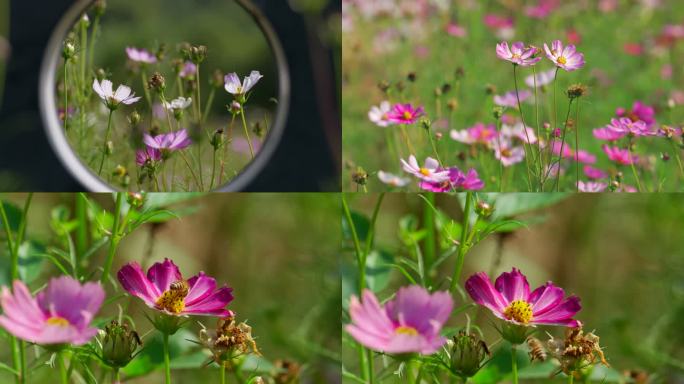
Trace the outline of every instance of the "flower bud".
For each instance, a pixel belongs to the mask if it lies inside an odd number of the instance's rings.
[[[426,118],[421,118],[420,123],[421,127],[426,130],[430,130],[432,123],[430,119]]]
[[[155,57],[156,57],[158,61],[163,61],[166,55],[167,47],[168,46],[164,43],[161,43],[155,53]]]
[[[236,115],[240,113],[241,109],[241,104],[237,101],[233,100],[231,103],[227,108],[230,113],[234,115]]]
[[[136,111],[138,110],[135,110],[129,114],[128,119],[130,125],[132,126],[136,126],[140,123],[141,119],[141,115]]]
[[[458,107],[458,100],[455,98],[451,98],[447,103],[447,108],[451,111],[453,111],[457,109]]]
[[[112,154],[114,149],[114,145],[112,141],[110,140],[111,141],[107,141],[105,145],[105,154],[108,156]]]
[[[435,87],[434,94],[436,97],[440,97],[441,96],[443,92],[442,93],[442,89],[441,87],[437,87],[436,89]]]
[[[162,92],[165,88],[165,78],[159,72],[155,72],[152,76],[148,81],[148,89],[150,89],[154,90],[158,92]]]
[[[62,52],[62,56],[65,60],[69,60],[73,58],[75,55],[75,46],[74,42],[70,40],[66,40],[64,43]]]
[[[79,22],[79,27],[87,29],[90,25],[90,20],[87,14],[84,13],[80,19]]]
[[[498,120],[502,118],[504,112],[503,108],[499,106],[495,106],[493,109],[493,115],[496,120]]]
[[[210,143],[215,150],[217,150],[222,147],[225,141],[224,138],[224,130],[220,128],[215,130],[210,141]]]
[[[211,84],[216,88],[223,88],[225,83],[224,80],[224,75],[221,70],[217,69],[212,73]]]
[[[107,72],[102,68],[100,68],[96,70],[95,74],[98,81],[102,82],[102,80],[106,79],[108,76]]]
[[[496,94],[497,90],[496,86],[492,84],[487,84],[485,88],[485,93],[488,95],[492,95]]]
[[[206,59],[207,55],[207,47],[203,45],[197,46],[188,45],[183,45],[182,52],[186,59],[191,61],[195,64],[201,64]]]
[[[452,87],[451,84],[447,83],[444,83],[441,88],[442,93],[445,94],[451,91]]]
[[[493,213],[494,209],[490,204],[484,201],[479,201],[476,203],[475,210],[476,214],[482,218],[488,218]]]
[[[377,84],[377,86],[383,93],[387,94],[388,91],[390,87],[390,83],[388,81],[384,80]]]
[[[128,323],[120,324],[115,320],[105,327],[104,336],[102,343],[102,355],[103,359],[110,367],[119,368],[126,366],[133,358],[137,349],[142,343],[137,333],[129,327]]]
[[[450,368],[453,373],[461,377],[466,378],[474,376],[480,369],[483,361],[486,357],[491,355],[485,342],[474,333],[468,334],[461,330],[458,335],[453,337],[450,347]]]
[[[96,17],[100,17],[105,13],[107,5],[106,0],[96,0],[93,6],[93,10],[95,14]]]
[[[127,201],[130,206],[135,208],[139,208],[143,206],[144,205],[146,196],[142,193],[138,193],[130,192],[127,195]]]

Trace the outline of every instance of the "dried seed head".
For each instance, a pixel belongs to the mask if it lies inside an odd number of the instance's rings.
[[[451,98],[447,103],[447,108],[451,111],[453,111],[457,109],[458,107],[458,102],[456,98]]]
[[[285,360],[276,360],[274,364],[278,372],[273,375],[276,384],[293,384],[299,382],[299,377],[301,368],[299,364],[293,361]]]
[[[388,91],[390,87],[390,83],[387,81],[383,80],[377,84],[378,89],[379,89],[384,93],[386,94]]]
[[[250,353],[261,355],[251,334],[252,328],[245,323],[236,323],[234,316],[230,316],[225,318],[219,319],[215,330],[202,329],[199,334],[200,342],[213,353],[213,358],[218,364],[230,368],[234,367],[235,359],[241,359],[245,355]]]
[[[444,83],[441,89],[443,94],[445,94],[451,91],[452,87],[450,83]]]
[[[571,99],[579,98],[580,97],[584,96],[587,92],[587,88],[585,85],[579,84],[575,84],[570,86],[567,90],[567,96]]]
[[[353,182],[357,184],[362,186],[367,184],[368,176],[368,174],[361,166],[357,167],[356,171],[352,173],[351,177]]]
[[[546,345],[548,353],[560,362],[560,370],[567,375],[574,374],[587,367],[600,363],[608,367],[610,366],[606,360],[599,342],[599,337],[591,332],[584,334],[582,327],[576,328],[567,328],[564,340],[556,339],[552,337],[547,341]]]
[[[148,89],[154,90],[158,92],[162,92],[165,88],[165,78],[159,72],[155,72],[152,76],[148,81]]]
[[[417,77],[415,72],[412,71],[407,74],[407,80],[411,82],[415,82]]]

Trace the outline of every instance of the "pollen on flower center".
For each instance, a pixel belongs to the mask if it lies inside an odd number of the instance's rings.
[[[156,303],[157,307],[168,311],[172,313],[180,313],[184,310],[185,306],[184,300],[188,293],[189,288],[186,281],[180,280],[171,284],[169,290],[165,291],[159,298]]]
[[[406,110],[403,114],[403,118],[406,120],[411,120],[413,116],[412,116],[411,112],[407,111]]]
[[[515,300],[504,310],[503,314],[507,319],[512,320],[525,324],[529,322],[532,318],[532,306],[527,302],[523,300]]]
[[[420,168],[419,171],[422,175],[427,176],[431,175],[430,174],[430,171],[428,169],[424,168]]]
[[[405,335],[414,336],[418,334],[418,332],[415,328],[408,326],[400,326],[395,329],[395,333],[401,335]]]
[[[563,56],[559,56],[557,60],[559,64],[565,64],[567,63],[567,59]]]
[[[58,316],[52,316],[45,321],[49,325],[53,325],[62,327],[66,327],[70,325],[69,321],[66,319],[62,317]]]

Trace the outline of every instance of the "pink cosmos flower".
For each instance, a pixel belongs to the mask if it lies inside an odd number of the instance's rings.
[[[525,9],[525,13],[528,17],[538,19],[545,19],[557,8],[559,4],[558,0],[539,0],[535,6],[530,6]]]
[[[495,14],[488,14],[484,16],[483,21],[486,26],[495,33],[496,36],[501,39],[510,39],[514,36],[515,32],[514,25],[514,20],[509,17],[500,16]]]
[[[590,181],[586,182],[582,181],[578,181],[577,187],[580,192],[595,193],[599,193],[605,191],[607,187],[607,183],[602,182]]]
[[[383,183],[392,187],[396,187],[398,188],[407,186],[411,179],[402,177],[380,170],[378,173],[378,179]]]
[[[404,171],[415,176],[424,181],[438,183],[450,180],[449,179],[449,171],[441,169],[438,161],[430,157],[426,159],[422,167],[418,164],[414,155],[410,155],[408,161],[400,159]]]
[[[564,47],[560,40],[553,41],[551,50],[545,42],[544,49],[548,58],[557,66],[567,71],[573,71],[582,68],[585,63],[583,54],[576,51],[576,47],[573,45],[568,45]]]
[[[184,149],[192,144],[192,142],[186,130],[182,129],[183,130],[158,135],[153,137],[148,134],[144,134],[143,142],[150,148],[161,150],[168,150],[172,151]]]
[[[492,146],[495,152],[495,157],[506,167],[510,166],[523,161],[525,154],[524,148],[520,146],[513,146],[510,140],[500,138],[499,140],[495,140],[492,142]]]
[[[508,42],[502,42],[496,45],[496,52],[498,57],[504,60],[510,61],[514,64],[524,66],[530,66],[535,64],[541,60],[541,57],[536,57],[537,48],[533,47],[526,47],[523,42],[516,42],[512,44],[510,48],[509,47]]]
[[[634,121],[629,118],[623,117],[618,119],[613,118],[610,123],[606,128],[618,133],[622,134],[622,136],[628,135],[637,137],[644,136],[652,136],[656,133],[649,129],[645,122],[638,120]]]
[[[179,316],[190,315],[199,315],[225,317],[232,313],[224,308],[233,300],[232,288],[225,286],[216,290],[216,282],[214,278],[207,276],[202,272],[186,280],[182,276],[177,266],[170,259],[165,259],[163,263],[158,262],[150,267],[146,276],[137,262],[128,263],[118,271],[117,278],[124,289],[130,294],[143,300],[147,306],[169,315]]]
[[[628,110],[624,108],[618,108],[616,111],[617,116],[622,117],[629,118],[633,122],[641,121],[645,123],[649,128],[652,127],[655,122],[655,111],[653,107],[645,104],[638,100],[633,103],[632,108]]]
[[[594,180],[607,178],[608,177],[608,173],[600,169],[596,168],[593,167],[589,165],[585,165],[583,169],[585,175],[590,179]]]
[[[389,119],[389,113],[391,110],[391,104],[387,101],[382,101],[379,106],[372,106],[368,114],[369,120],[375,124],[380,127],[386,127],[392,123]]]
[[[450,22],[446,27],[446,32],[450,35],[456,37],[464,37],[468,34],[467,33],[466,29],[462,26],[454,22]]]
[[[466,175],[460,169],[453,167],[448,169],[449,173],[449,179],[442,182],[432,182],[422,181],[419,183],[419,187],[424,190],[441,193],[455,191],[480,190],[484,187],[484,182],[480,179],[476,169],[470,169]]]
[[[412,124],[416,122],[418,118],[424,115],[424,108],[422,107],[415,108],[410,104],[395,104],[391,111],[389,111],[387,116],[390,122],[398,124]]]
[[[603,145],[602,148],[610,160],[620,165],[630,165],[638,160],[635,155],[633,159],[629,149],[622,149],[618,147],[610,147],[607,145]]]
[[[144,49],[140,49],[133,47],[127,47],[125,50],[128,57],[131,61],[143,63],[148,64],[152,64],[157,62],[156,56],[150,52]]]
[[[97,334],[98,329],[89,326],[101,306],[105,296],[105,292],[98,282],[89,282],[82,285],[76,280],[68,276],[63,276],[50,279],[45,290],[38,293],[34,299],[25,284],[18,280],[14,281],[12,293],[7,287],[3,287],[0,302],[4,313],[0,318],[0,325],[9,333],[23,340],[38,344],[65,344],[84,345]]]
[[[504,272],[498,277],[493,285],[486,273],[481,272],[471,276],[466,282],[465,286],[468,293],[475,302],[489,309],[496,317],[514,324],[527,326],[544,325],[554,325],[570,327],[577,327],[581,325],[579,321],[571,318],[581,309],[580,299],[574,295],[564,299],[564,289],[555,286],[550,281],[531,292],[527,279],[518,269],[513,268],[511,272]]]
[[[136,164],[141,167],[146,165],[152,163],[162,160],[162,155],[159,150],[154,148],[147,147],[144,149],[136,151]]]
[[[583,150],[578,150],[580,151],[573,151],[573,155],[572,156],[575,161],[586,164],[594,164],[596,161],[596,156],[588,152]]]
[[[551,70],[541,72],[536,74],[536,86],[539,88],[547,85],[553,82],[556,73],[556,69],[549,69]],[[534,88],[535,84],[534,79],[534,75],[530,75],[525,78],[525,82],[530,88]]]
[[[503,124],[501,130],[501,136],[506,139],[516,139],[528,144],[533,144],[537,143],[538,139],[533,129],[529,127],[524,127],[521,122],[517,122],[513,125]]]
[[[475,125],[464,130],[450,130],[450,136],[453,140],[468,144],[484,144],[486,145],[496,138],[497,133],[495,125],[492,124],[488,125],[481,123],[476,123]]]
[[[608,141],[616,141],[625,136],[628,133],[617,131],[609,126],[598,128],[592,131],[593,135],[598,139]]]
[[[573,157],[573,152],[568,143],[566,142],[564,143],[560,140],[553,140],[549,143],[551,143],[551,150],[553,155],[558,156],[559,156],[561,152],[561,147],[563,152],[562,155],[563,158],[569,158]]]
[[[183,67],[178,75],[182,78],[191,78],[195,76],[197,72],[197,68],[195,64],[189,61],[186,61],[183,66]]]
[[[518,99],[516,95],[515,91],[510,91],[502,95],[495,95],[493,98],[494,103],[499,106],[513,108],[518,108]],[[518,92],[518,96],[520,99],[521,104],[531,97],[532,93],[526,90],[521,90]]]
[[[419,353],[425,355],[429,355],[435,352],[445,344],[447,340],[440,335],[440,330],[450,316],[453,306],[453,300],[448,292],[439,291],[431,294],[425,289],[419,286],[414,285],[400,288],[395,297],[382,307],[373,293],[369,290],[364,290],[362,303],[355,295],[351,298],[349,308],[351,323],[345,327],[346,331],[358,342],[368,348],[390,354]]]

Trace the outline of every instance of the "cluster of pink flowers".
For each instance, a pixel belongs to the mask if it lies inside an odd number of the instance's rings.
[[[408,125],[416,123],[418,119],[425,114],[423,106],[415,107],[411,104],[398,104],[392,105],[387,101],[382,101],[379,106],[373,106],[368,113],[368,117],[370,121],[381,127],[385,127],[396,124],[401,124]]]
[[[465,173],[456,167],[443,168],[435,158],[428,157],[422,166],[418,164],[417,160],[414,155],[410,155],[407,161],[401,158],[402,167],[405,172],[416,177],[419,181],[419,187],[424,190],[435,192],[446,192],[472,190],[479,190],[484,188],[484,183],[479,177],[476,169],[470,169]]]
[[[546,57],[554,63],[559,68],[569,71],[573,71],[581,68],[585,65],[584,56],[582,53],[577,52],[576,47],[572,44],[564,46],[560,40],[554,40],[550,48],[545,42],[544,49]],[[516,42],[512,44],[510,48],[508,42],[502,42],[496,45],[496,53],[498,57],[504,60],[509,61],[516,65],[525,66],[533,66],[542,59],[539,55],[539,49],[533,46],[527,46],[522,42]]]

